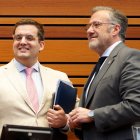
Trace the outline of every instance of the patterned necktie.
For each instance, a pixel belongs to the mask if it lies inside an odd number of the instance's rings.
[[[33,68],[27,68],[25,69],[26,75],[26,86],[29,97],[35,111],[37,112],[39,107],[38,97],[37,90],[35,86],[34,82],[31,75],[32,75]]]

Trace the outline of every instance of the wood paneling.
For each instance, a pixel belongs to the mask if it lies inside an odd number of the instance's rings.
[[[80,97],[83,92],[83,87],[77,87],[78,91],[77,94],[78,92],[78,96],[80,99]]]
[[[82,76],[80,77],[87,76],[88,76],[93,68],[94,68],[95,64],[44,64],[45,66],[55,69],[65,72],[70,76],[74,76],[77,77],[75,76],[79,77]]]
[[[46,26],[44,27],[45,33],[45,37],[49,39],[53,39],[57,38],[68,39],[72,38],[73,40],[73,38],[78,39],[83,38],[87,38],[87,36],[86,32],[85,27],[84,25],[80,26],[81,25],[77,26],[58,26],[60,25],[56,26],[55,25],[53,26]],[[135,27],[136,26],[132,27],[128,27],[128,29],[126,33],[126,38],[140,38],[140,27]],[[0,32],[1,30],[0,38],[11,38],[12,36],[13,26],[0,26]]]
[[[1,0],[0,3],[0,15],[39,15],[63,15],[81,15],[83,16],[90,15],[90,14],[92,7],[99,5],[111,6],[119,9],[128,15],[131,16],[135,15],[136,17],[137,15],[139,16],[140,11],[139,4],[139,0],[127,0],[126,3],[122,0],[82,0],[84,1],[78,0],[11,0]]]
[[[40,53],[39,60],[42,62],[77,62],[84,63],[88,62],[92,63],[97,61],[98,57],[98,56],[95,52],[91,51],[88,47],[88,41],[86,40],[46,40],[45,43],[45,49]],[[0,62],[6,62],[10,61],[13,57],[12,42],[14,41],[10,40],[0,40]],[[126,40],[126,44],[127,46],[135,48],[140,49],[140,40]]]
[[[37,21],[41,23],[42,24],[49,25],[53,24],[58,25],[80,25],[78,24],[82,25],[80,24],[86,25],[88,22],[90,18],[90,17],[65,17],[61,16],[63,17],[52,17],[54,18],[50,17],[46,16],[47,17],[31,17],[33,16],[29,17],[27,16],[21,17],[23,16],[19,17],[13,16],[15,17],[0,17],[0,24],[6,24],[11,25],[9,24],[13,25],[20,20],[26,18],[32,19]],[[128,17],[128,24],[131,25],[140,25],[140,18],[130,17]]]
[[[83,91],[83,87],[91,71],[95,65],[98,58],[97,54],[89,49],[86,34],[85,26],[89,21],[90,16],[92,7],[99,5],[106,6],[110,6],[118,9],[125,13],[128,17],[128,21],[129,25],[126,34],[126,44],[130,47],[140,49],[140,0],[127,0],[125,5],[123,0],[72,0],[34,0],[0,0],[0,66],[1,66],[8,62],[13,58],[12,43],[12,31],[14,27],[14,24],[22,18],[30,18],[44,24],[45,34],[46,39],[45,42],[45,49],[40,53],[39,58],[40,62],[45,66],[62,71],[67,73],[74,86],[78,88],[78,96],[80,97]],[[71,132],[68,136],[69,140],[78,140]]]

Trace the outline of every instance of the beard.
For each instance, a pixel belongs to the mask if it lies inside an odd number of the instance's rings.
[[[92,41],[89,41],[89,48],[92,50],[96,50],[98,48],[99,44],[98,40],[94,41],[96,40]]]

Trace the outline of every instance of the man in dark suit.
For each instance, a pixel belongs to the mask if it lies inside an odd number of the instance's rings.
[[[135,122],[140,121],[140,51],[128,47],[124,45],[125,34],[127,27],[128,21],[125,15],[124,16],[121,12],[110,7],[97,6],[93,9],[91,17],[87,28],[87,32],[89,43],[90,49],[96,51],[100,57],[107,57],[101,66],[98,73],[94,70],[89,77],[88,81],[85,85],[83,94],[82,94],[79,107],[73,110],[70,114],[69,124],[72,130],[74,128],[75,133],[80,139],[85,140],[132,140],[133,138],[132,131],[131,127]]]

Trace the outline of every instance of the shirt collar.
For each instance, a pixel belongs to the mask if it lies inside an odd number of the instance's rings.
[[[14,63],[18,71],[20,72],[26,69],[27,67],[19,62],[15,59],[14,58]],[[32,67],[34,70],[39,71],[39,62],[37,61]]]
[[[123,41],[118,41],[116,42],[112,45],[106,49],[102,56],[109,56],[110,54],[117,45],[121,42]]]

